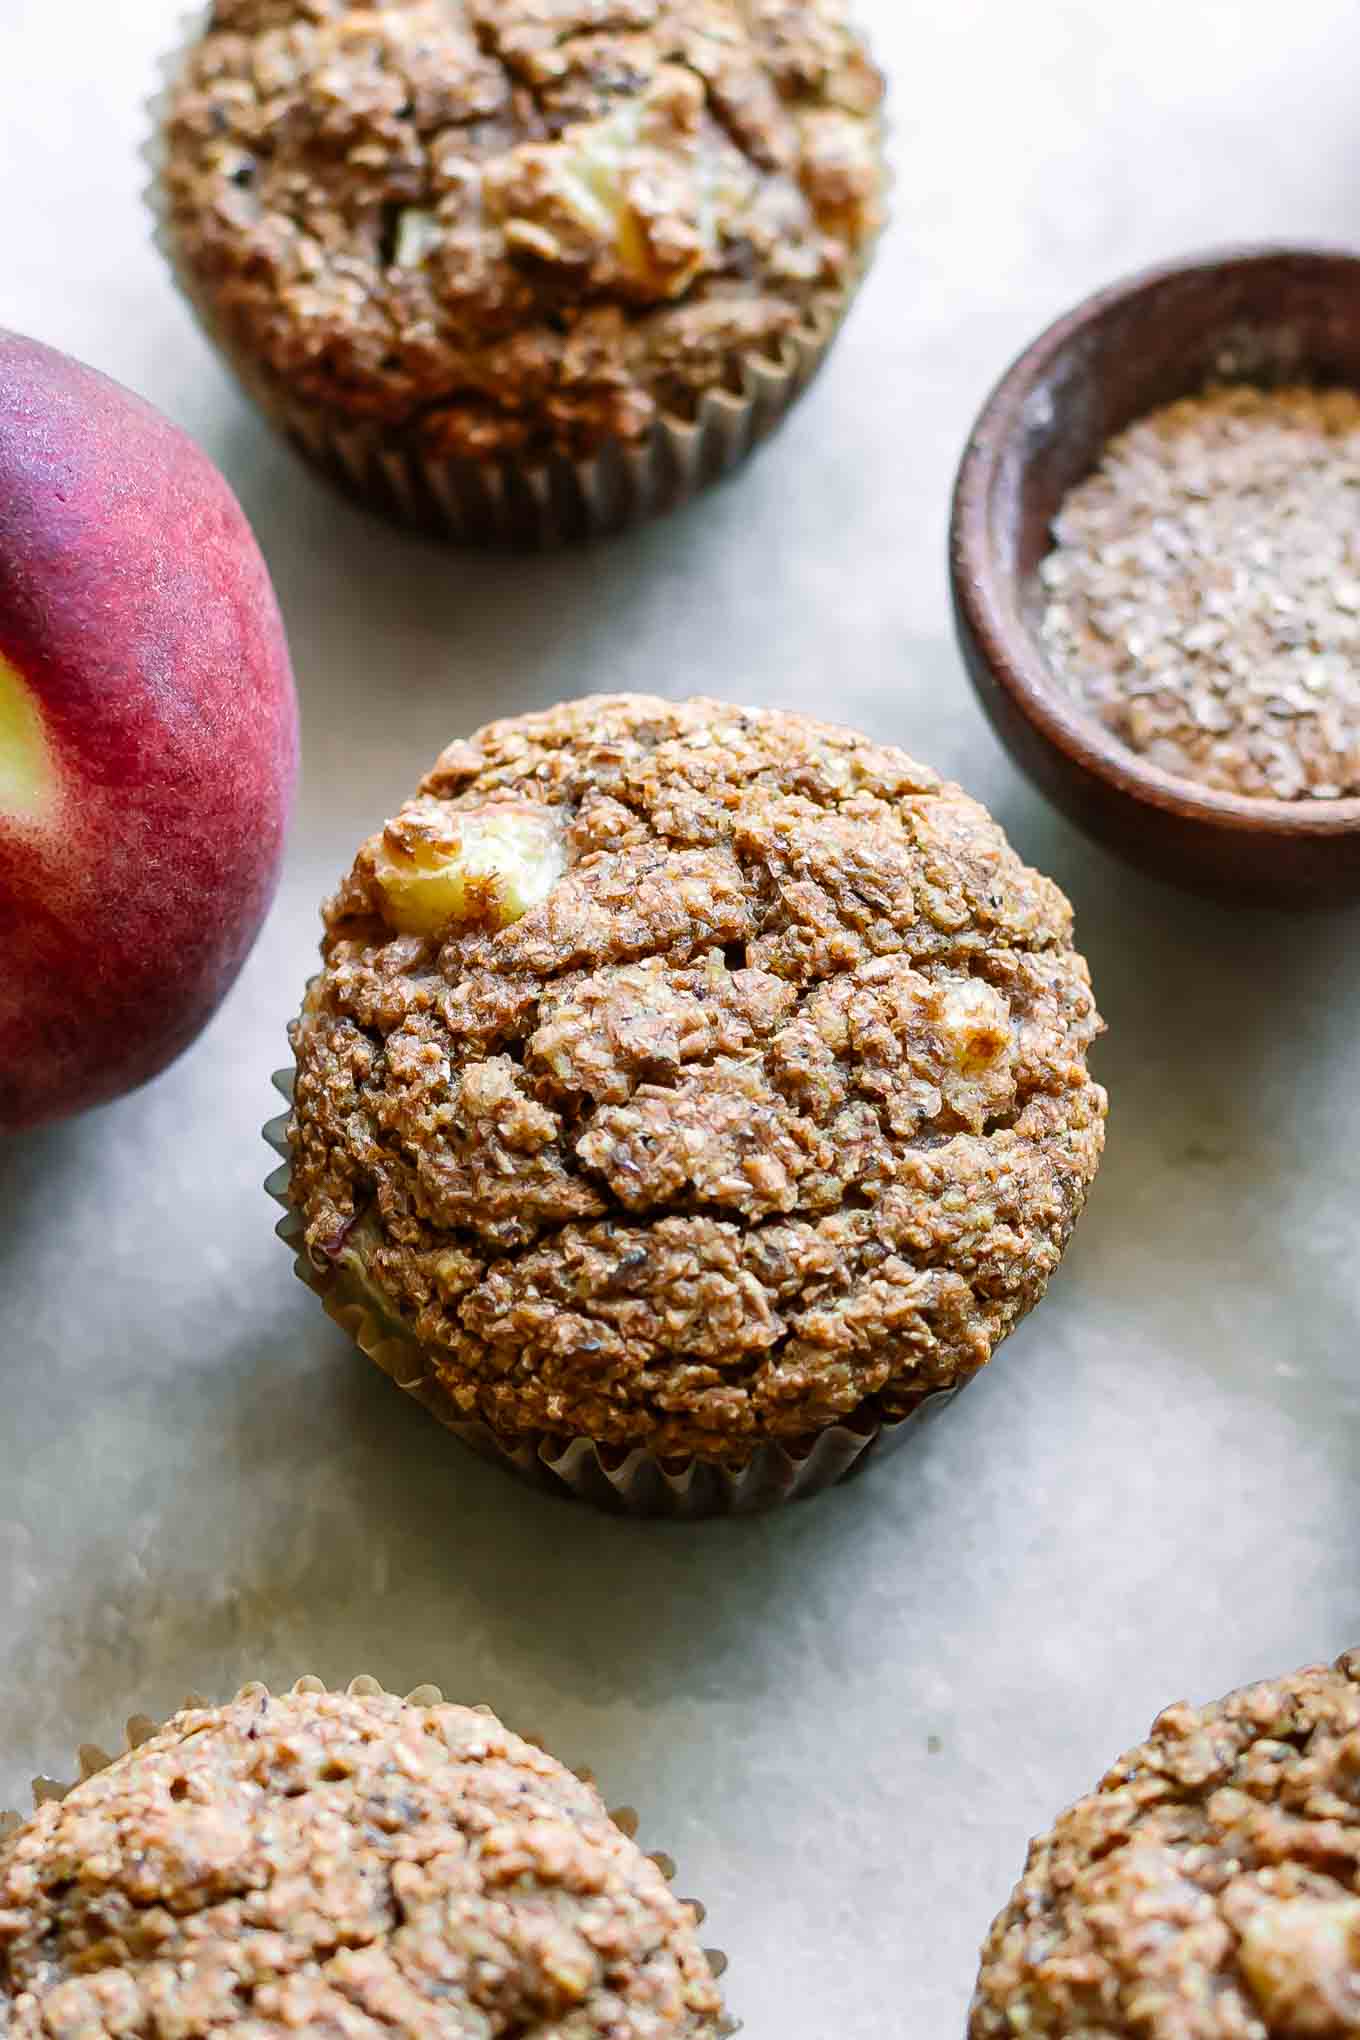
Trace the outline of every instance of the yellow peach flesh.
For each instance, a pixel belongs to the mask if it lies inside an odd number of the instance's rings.
[[[578,124],[563,140],[544,146],[541,159],[550,166],[549,181],[557,196],[588,234],[613,251],[624,273],[639,285],[661,297],[678,297],[691,285],[717,244],[713,217],[713,173],[705,161],[692,161],[682,146],[671,157],[694,187],[699,216],[693,223],[693,244],[686,256],[659,261],[632,189],[637,180],[634,156],[642,137],[648,109],[645,101],[595,121]],[[532,218],[510,218],[506,223],[507,238],[517,245],[553,261],[560,253],[551,225]]]
[[[57,777],[42,716],[31,691],[12,664],[0,654],[0,815],[27,821],[38,819],[51,807],[56,789]]]
[[[428,937],[455,926],[479,923],[492,929],[507,927],[544,900],[567,866],[555,821],[509,808],[459,817],[455,840],[447,844],[384,842],[374,870],[383,895],[385,918],[401,933]]]
[[[976,1079],[989,1073],[1001,1060],[1010,1046],[1009,1014],[1005,1001],[994,989],[982,983],[974,982],[950,988],[943,1002],[942,1029],[947,1048],[965,1078]]]

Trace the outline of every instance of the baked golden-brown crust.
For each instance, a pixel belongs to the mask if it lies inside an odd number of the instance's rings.
[[[416,1340],[457,1409],[510,1437],[541,1431],[732,1460],[763,1440],[806,1436],[871,1404],[892,1416],[971,1376],[1043,1292],[1082,1205],[1102,1150],[1105,1101],[1085,1065],[1099,1023],[1062,894],[1019,861],[980,806],[898,751],[791,714],[618,696],[497,724],[445,753],[412,803],[366,846],[327,912],[323,964],[296,1027],[291,1189],[314,1265],[356,1278]],[[460,886],[457,917],[429,933],[429,887],[485,841],[507,843],[519,833],[530,854],[503,883]]]
[[[183,1712],[144,1745],[46,1808],[0,1848],[0,2030],[15,2040],[103,2040],[135,2035],[262,2040],[301,2033],[350,2040],[642,2040],[702,2040],[721,2031],[721,2003],[688,1907],[673,1897],[658,1867],[613,1825],[596,1791],[481,1711],[327,1692],[270,1697],[261,1687],[220,1708]]]
[[[216,0],[209,29],[191,50],[166,110],[163,190],[172,242],[185,279],[232,342],[294,396],[413,435],[427,452],[472,457],[591,452],[604,442],[639,439],[661,410],[689,416],[699,392],[731,382],[736,359],[767,352],[845,293],[880,222],[883,179],[878,120],[882,84],[837,0],[371,0]]]
[[[1147,1742],[1117,1761],[1093,1794],[1074,1805],[1031,1849],[1025,1874],[986,1942],[969,2028],[970,2040],[1262,2040],[1341,2040],[1360,2031],[1360,1652],[1244,1689],[1209,1707],[1172,1706],[1159,1717]]]

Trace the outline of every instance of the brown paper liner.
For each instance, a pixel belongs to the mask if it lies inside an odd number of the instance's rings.
[[[479,460],[434,456],[383,425],[357,419],[297,396],[232,336],[205,292],[179,261],[162,190],[163,130],[170,92],[190,46],[204,30],[204,14],[198,10],[183,20],[177,45],[159,66],[161,87],[150,103],[151,136],[142,153],[151,176],[146,195],[154,221],[154,240],[201,329],[251,398],[308,463],[349,496],[398,523],[460,546],[537,551],[617,534],[683,505],[712,483],[730,476],[781,423],[823,363],[873,259],[871,243],[843,288],[823,293],[807,318],[773,353],[752,353],[733,361],[737,387],[710,390],[698,398],[694,418],[664,415],[636,442],[614,441],[586,460],[556,454],[533,464],[508,457]]]
[[[81,1783],[109,1767],[156,1735],[166,1724],[146,1715],[134,1715],[125,1723],[126,1749],[115,1753],[93,1743],[80,1744],[76,1757],[76,1774],[67,1782],[43,1775],[33,1781],[34,1808],[66,1798]],[[436,1684],[421,1684],[405,1695],[394,1695],[371,1675],[358,1675],[341,1690],[313,1675],[303,1675],[289,1690],[295,1694],[344,1691],[352,1696],[401,1698],[420,1707],[444,1705],[446,1696]],[[635,1808],[608,1809],[610,1821],[630,1840],[637,1840],[640,1821]],[[25,1825],[24,1815],[0,1810],[0,1847]],[[644,1850],[671,1885],[678,1875],[674,1859],[662,1850]],[[725,1951],[707,1947],[704,1952],[715,1979],[721,1979],[729,1966]],[[740,2023],[724,2016],[714,2034],[714,2040],[730,2040],[741,2031]],[[264,1682],[250,1681],[236,1693],[236,1700],[270,1693]],[[703,1926],[707,1910],[699,1900],[683,1899],[679,1902],[693,1913],[696,1926]],[[181,1711],[197,1711],[215,1705],[196,1693],[185,1697]],[[598,1789],[596,1774],[589,1768],[568,1766],[580,1781]],[[522,1739],[541,1749],[548,1748],[539,1737],[523,1735]],[[495,1710],[483,1703],[471,1711],[495,1716]]]
[[[295,1272],[370,1360],[472,1450],[540,1490],[581,1500],[612,1513],[640,1517],[690,1520],[757,1513],[826,1491],[898,1445],[945,1409],[967,1383],[926,1394],[906,1416],[887,1417],[872,1407],[807,1438],[757,1445],[743,1464],[712,1463],[693,1456],[661,1459],[644,1448],[611,1447],[586,1438],[530,1433],[508,1439],[460,1409],[436,1373],[423,1347],[343,1267],[316,1269],[303,1248],[304,1224],[291,1203],[287,1112],[266,1124],[263,1137],[283,1161],[264,1186],[285,1212],[275,1231],[294,1253]],[[291,1105],[295,1072],[291,1068],[274,1074],[274,1085]]]

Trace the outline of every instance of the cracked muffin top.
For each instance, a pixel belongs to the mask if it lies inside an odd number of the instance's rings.
[[[370,1696],[248,1688],[226,1707],[182,1712],[149,1741],[48,1806],[0,1847],[0,2030],[12,2040],[96,2040],[144,2033],[193,2040],[234,2032],[246,2040],[303,2034],[365,2040],[397,2032],[422,2040],[712,2040],[725,2030],[717,1987],[696,1936],[693,1910],[674,1898],[659,1868],[614,1825],[596,1791],[484,1712]]]
[[[644,434],[660,409],[690,415],[697,393],[731,382],[741,356],[775,354],[795,327],[830,316],[880,224],[883,185],[878,114],[883,85],[838,0],[218,0],[167,101],[162,189],[176,261],[226,337],[297,397],[416,434],[429,451],[475,457],[556,450],[578,455]]]
[[[1338,2040],[1360,2033],[1360,1651],[1241,1691],[1210,1707],[1173,1706],[1160,1716],[1146,1742],[1114,1764],[1094,1793],[1071,1808],[1031,1849],[1025,1875],[987,1940],[969,2028],[970,2040],[1057,2040]]]
[[[806,1436],[868,1405],[893,1416],[971,1375],[1044,1292],[1101,1156],[1105,1102],[1085,1063],[1099,1021],[1063,894],[1019,861],[983,808],[898,750],[793,714],[618,696],[497,723],[445,751],[413,800],[365,846],[325,914],[324,962],[296,1025],[291,1189],[313,1265],[398,1321],[459,1411],[510,1437],[538,1431],[734,1460],[767,1438]]]

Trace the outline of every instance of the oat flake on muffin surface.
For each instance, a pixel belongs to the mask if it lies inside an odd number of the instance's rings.
[[[730,1462],[767,1440],[803,1438],[868,1407],[890,1418],[969,1378],[1042,1294],[1082,1206],[1102,1150],[1105,1098],[1085,1065],[1099,1022],[1062,893],[1021,864],[983,808],[899,751],[798,715],[616,696],[499,723],[448,750],[399,816],[365,846],[326,914],[324,961],[296,1026],[291,1193],[316,1268],[350,1273],[414,1337],[456,1407],[506,1438],[542,1432]]]
[[[415,435],[427,454],[479,458],[570,454],[643,436],[661,410],[688,416],[699,393],[728,383],[736,357],[773,350],[829,296],[844,295],[881,221],[880,79],[837,0],[335,0],[218,0],[167,101],[161,183],[176,261],[229,340],[295,396]]]
[[[368,1695],[298,1692],[276,1697],[249,1687],[228,1706],[184,1711],[144,1744],[42,1811],[0,1847],[0,2030],[14,2040],[113,2040],[114,2035],[153,2034],[191,2040],[231,2033],[253,2040],[303,2033],[361,2039],[397,2033],[430,2040],[716,2040],[727,2024],[690,1908],[673,1896],[659,1868],[614,1825],[596,1791],[482,1711]]]
[[[1024,1876],[986,1941],[969,2027],[970,2040],[1234,2040],[1346,2040],[1360,2032],[1360,1651],[1245,1689],[1207,1707],[1173,1706],[1160,1715],[1148,1740],[1113,1766],[1095,1792],[1069,1809],[1031,1849]]]

